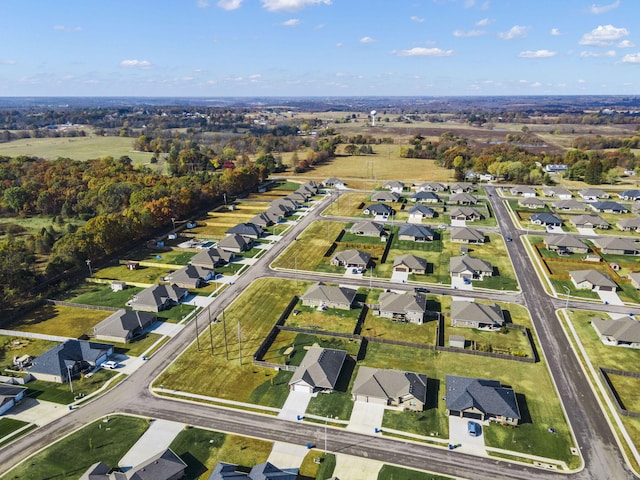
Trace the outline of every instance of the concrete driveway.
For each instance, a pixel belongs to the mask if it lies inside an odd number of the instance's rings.
[[[349,430],[361,433],[375,434],[375,428],[381,428],[385,406],[377,404],[359,401],[355,401],[354,404],[347,428]],[[352,477],[344,477],[348,479]]]
[[[333,473],[335,478],[347,480],[369,480],[376,479],[384,463],[378,461],[341,454],[336,454],[336,466]]]
[[[155,322],[150,330],[152,332],[161,335],[172,337],[178,334],[184,327],[184,325],[175,324],[167,322]]]
[[[599,291],[597,292],[602,301],[608,304],[615,305],[624,305],[624,302],[621,300],[616,292],[611,292]]]
[[[484,433],[485,425],[479,421],[475,421],[481,424],[482,428],[482,434],[476,437],[473,437],[468,434],[468,422],[470,419],[451,416],[449,418],[449,441],[453,444],[462,444],[456,450],[475,455],[487,456],[487,453],[484,442]]]
[[[466,220],[462,220],[452,219],[451,222],[451,226],[454,227],[466,227]]]
[[[473,287],[472,283],[465,283],[463,278],[455,277],[452,278],[452,283],[451,283],[453,288],[461,290],[472,291]]]
[[[298,416],[303,416],[306,411],[308,404],[313,396],[314,394],[308,392],[294,391],[290,391],[286,401],[277,417],[285,419],[296,421]]]
[[[267,460],[269,462],[281,469],[301,468],[300,467],[309,450],[306,446],[297,445],[281,442],[274,442],[271,452]]]
[[[211,297],[206,297],[198,295],[191,295],[182,303],[189,305],[200,307],[206,307],[211,304],[215,300]]]
[[[584,235],[595,236],[596,234],[593,228],[577,228],[579,234]]]
[[[184,429],[184,424],[165,420],[153,420],[150,426],[147,430],[126,454],[122,458],[119,463],[120,468],[130,468],[141,463],[153,456],[162,452],[167,449],[178,433]],[[108,423],[105,423],[105,428],[108,428]]]
[[[401,283],[406,283],[408,279],[409,273],[407,272],[402,272],[394,271],[392,274],[391,280],[392,282]]]
[[[67,405],[63,405],[51,402],[44,401],[29,397],[25,397],[21,403],[7,412],[3,417],[10,418],[42,426],[52,422],[57,419],[63,416],[69,412]]]

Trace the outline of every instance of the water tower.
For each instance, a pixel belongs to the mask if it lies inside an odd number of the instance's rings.
[[[376,126],[375,125],[375,117],[377,113],[376,110],[372,110],[370,113],[372,121],[371,124],[372,127]]]

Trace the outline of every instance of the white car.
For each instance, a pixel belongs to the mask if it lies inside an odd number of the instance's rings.
[[[103,362],[101,365],[101,368],[111,369],[115,369],[119,367],[119,364],[115,361],[110,360],[110,361]]]

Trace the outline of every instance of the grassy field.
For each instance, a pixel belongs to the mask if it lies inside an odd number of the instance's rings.
[[[68,382],[60,384],[51,382],[46,382],[37,380],[30,382],[26,385],[28,388],[27,396],[64,405],[71,403],[80,395],[87,395],[97,390],[103,386],[106,381],[117,375],[117,371],[103,369],[99,369],[89,378],[77,378],[72,380],[73,392],[70,391]]]
[[[452,480],[452,478],[431,473],[418,471],[385,464],[381,469],[376,480]]]
[[[354,332],[355,325],[361,309],[342,310],[342,309],[329,308],[325,310],[319,310],[314,307],[303,306],[300,300],[296,308],[298,313],[289,315],[285,323],[286,326],[317,329],[321,331],[327,331],[351,334]]]
[[[113,292],[109,285],[86,282],[88,283],[83,283],[72,289],[65,292],[65,295],[57,299],[75,303],[100,306],[105,306],[117,308],[124,308],[126,303],[134,295],[141,291],[143,288],[130,286],[123,290],[118,292]]]
[[[206,479],[217,463],[221,461],[246,467],[250,467],[266,461],[272,448],[271,442],[196,428],[186,428],[179,433],[170,445],[171,449],[187,463],[184,480]]]
[[[28,332],[33,332],[43,334],[64,336],[74,338],[78,338],[86,333],[91,333],[95,325],[110,315],[112,312],[96,310],[90,310],[71,307],[50,305],[46,304],[30,312],[18,320],[10,324],[6,324],[5,328]]]
[[[324,335],[314,332],[301,333],[286,331],[280,331],[272,344],[263,359],[268,362],[284,364],[299,365],[306,353],[306,347],[313,346],[319,346],[325,348],[341,349],[354,356],[357,354],[360,347],[360,342],[356,340],[352,340]],[[283,353],[293,346],[293,352],[288,354]]]
[[[272,267],[277,268],[282,268],[315,271],[322,264],[329,266],[330,257],[323,257],[341,231],[345,228],[346,224],[341,222],[334,222],[323,220],[317,220],[307,227],[297,238],[296,242],[291,245],[273,262]]]
[[[109,156],[116,158],[123,156],[129,156],[136,165],[146,164],[153,169],[163,171],[162,161],[154,166],[148,163],[154,154],[132,150],[134,138],[122,137],[89,135],[85,137],[65,138],[36,138],[22,139],[0,144],[0,155],[5,155],[13,157],[24,155],[37,157],[52,160],[59,158],[71,158],[77,160],[85,160],[101,158]]]
[[[254,282],[224,313],[225,322],[219,322],[211,326],[215,354],[211,355],[209,334],[204,325],[200,325],[201,335],[199,352],[195,342],[188,347],[154,383],[155,387],[162,385],[167,388],[241,401],[248,401],[253,391],[265,384],[271,386],[276,373],[271,369],[256,367],[252,364],[252,355],[276,321],[292,297],[305,291],[309,283],[266,278]],[[241,361],[237,334],[239,321],[241,325]],[[228,360],[225,351],[225,325],[228,350]],[[262,399],[253,399],[260,403]],[[281,407],[277,404],[268,406]]]
[[[197,253],[197,249],[177,249],[169,251],[158,251],[142,247],[127,254],[124,260],[140,262],[145,261],[165,264],[182,265],[187,265],[192,257]]]
[[[625,409],[632,412],[640,412],[640,398],[637,394],[638,390],[640,387],[640,379],[620,375],[608,374],[609,379],[613,385],[614,389],[618,394]]]
[[[364,193],[347,192],[336,195],[336,200],[329,205],[322,213],[323,215],[332,216],[342,216],[355,217],[361,214],[362,206],[366,205],[369,201],[370,194]]]
[[[362,335],[370,337],[395,340],[420,344],[431,345],[435,345],[435,335],[437,324],[436,320],[430,320],[421,325],[407,322],[395,322],[389,319],[373,315],[372,311],[369,311],[365,319],[362,331]]]
[[[120,281],[143,284],[151,284],[158,283],[161,277],[165,276],[168,272],[169,268],[151,267],[140,266],[134,270],[129,270],[126,265],[116,265],[118,266],[105,267],[94,272],[94,278]]]
[[[239,223],[248,222],[256,215],[265,211],[270,207],[268,201],[255,201],[241,200],[233,203],[234,209],[231,210],[224,206],[222,206],[213,211],[207,213],[206,217],[197,219],[197,226],[188,232],[199,238],[214,239],[220,239],[224,237],[227,230]]]
[[[14,419],[8,418],[0,418],[0,440],[18,430],[30,424],[29,423]]]
[[[111,416],[107,424],[99,420],[66,437],[30,458],[30,461],[23,463],[15,469],[0,477],[1,480],[23,479],[38,480],[68,479],[72,480],[79,479],[84,472],[93,464],[99,461],[103,461],[111,466],[117,466],[119,461],[129,450],[148,427],[148,422],[141,418],[121,416]]]
[[[14,356],[18,356],[28,355],[32,357],[35,357],[43,353],[53,347],[57,343],[51,341],[36,339],[6,336],[0,336],[0,367],[3,369],[12,366],[12,361]]]

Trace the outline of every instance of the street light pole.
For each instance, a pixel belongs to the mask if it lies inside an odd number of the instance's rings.
[[[566,299],[565,306],[565,310],[568,310],[568,306],[569,298],[570,289],[566,286],[563,286],[566,292]]]
[[[71,374],[71,370],[70,372],[71,366],[69,365],[67,365],[68,377],[69,382],[70,392],[73,393],[72,381]]]
[[[87,264],[89,272],[89,276],[92,277],[92,274],[91,261],[92,260],[88,259],[84,262]]]
[[[172,217],[171,219],[173,227],[173,232],[174,234],[176,229],[175,224],[175,219],[176,221],[175,217]]]

